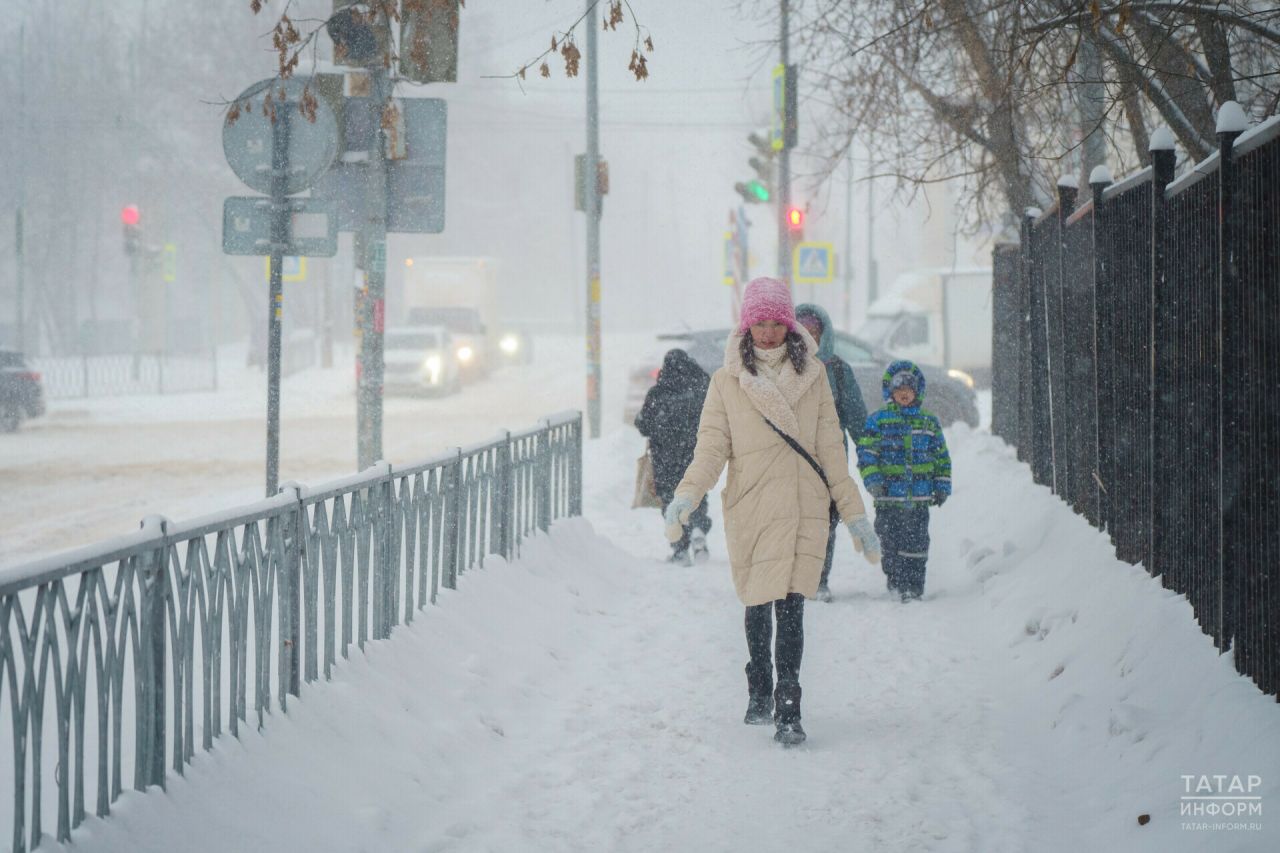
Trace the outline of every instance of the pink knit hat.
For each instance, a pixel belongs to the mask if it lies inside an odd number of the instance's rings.
[[[739,334],[745,333],[752,326],[760,322],[773,321],[786,325],[790,330],[794,330],[796,322],[789,286],[778,279],[767,277],[759,277],[752,280],[746,287],[742,301],[741,318],[738,330]]]

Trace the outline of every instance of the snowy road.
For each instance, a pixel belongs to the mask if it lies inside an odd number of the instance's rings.
[[[243,358],[228,353],[220,366],[220,391],[166,396],[54,401],[47,417],[25,423],[18,433],[0,436],[0,566],[89,543],[136,529],[141,518],[152,513],[182,519],[261,499],[264,479],[265,439],[265,380],[260,370],[243,368]],[[385,406],[384,457],[405,464],[448,448],[489,438],[501,428],[522,429],[549,413],[584,406],[582,341],[569,337],[538,338],[535,365],[506,368],[454,396],[441,399],[388,397]],[[312,484],[352,473],[356,466],[356,420],[350,352],[339,352],[333,370],[311,369],[283,380],[280,479]],[[618,335],[605,340],[609,357],[604,400],[605,422],[610,429],[620,424],[626,372],[648,345],[648,337]]]
[[[1271,803],[1280,759],[1280,714],[1202,636],[1186,604],[1135,568],[1116,563],[1104,539],[1031,481],[1009,452],[989,437],[962,429],[952,435],[958,493],[936,517],[927,599],[904,606],[882,596],[882,579],[840,538],[831,605],[808,603],[803,673],[806,747],[786,752],[771,742],[771,728],[742,726],[745,691],[741,614],[723,561],[689,570],[666,566],[656,513],[626,509],[638,439],[623,429],[587,446],[587,522],[572,521],[530,544],[520,561],[474,571],[415,624],[340,667],[332,683],[309,687],[287,715],[236,742],[225,738],[164,792],[126,793],[108,821],[90,819],[75,835],[75,849],[114,851],[975,851],[1265,851],[1280,846],[1280,823],[1263,815],[1260,830],[1188,830],[1179,815],[1183,773],[1260,774]],[[712,547],[724,554],[717,520]]]

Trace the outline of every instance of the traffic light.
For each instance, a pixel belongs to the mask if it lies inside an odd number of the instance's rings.
[[[124,250],[126,254],[131,255],[137,254],[141,247],[141,237],[140,212],[136,205],[127,205],[121,209],[121,221],[123,225]]]
[[[793,244],[804,241],[804,221],[805,215],[802,208],[793,205],[787,208],[785,216],[787,228],[791,237],[791,243]]]
[[[389,63],[391,51],[389,24],[386,15],[379,6],[369,7],[354,0],[333,0],[333,13],[325,23],[325,28],[334,46],[334,64],[363,68],[371,68]]]
[[[758,152],[756,156],[751,157],[748,162],[757,176],[753,179],[735,184],[735,189],[747,203],[767,203],[773,198],[774,172],[773,160],[774,152],[767,139],[757,132],[748,135],[748,140]]]

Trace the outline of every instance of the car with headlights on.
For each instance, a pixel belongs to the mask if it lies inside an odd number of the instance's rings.
[[[666,351],[672,348],[684,349],[709,375],[722,366],[729,329],[721,329],[680,331],[659,335],[647,358],[632,368],[623,413],[624,423],[633,423],[648,390],[655,382]],[[979,413],[972,379],[962,375],[957,376],[935,366],[920,364],[927,382],[925,407],[937,416],[943,425],[960,422],[978,427]],[[868,411],[874,411],[883,405],[882,390],[882,374],[895,357],[846,332],[836,331],[835,352],[852,367]]]
[[[461,386],[461,375],[454,342],[448,329],[441,326],[414,325],[388,328],[384,334],[384,387],[388,393],[432,393],[442,395],[457,392]]]

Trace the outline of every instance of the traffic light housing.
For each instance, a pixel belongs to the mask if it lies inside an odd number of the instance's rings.
[[[124,252],[129,255],[136,255],[141,249],[141,230],[139,209],[134,205],[127,205],[121,209],[121,220],[123,227]]]
[[[391,53],[390,28],[386,15],[379,7],[371,7],[356,0],[334,0],[332,13],[325,23],[325,28],[334,46],[334,64],[363,68],[370,68],[389,64]]]
[[[791,237],[791,242],[793,245],[804,240],[804,224],[805,214],[803,209],[797,206],[793,205],[788,207],[785,213],[785,218],[788,231]]]
[[[735,189],[748,204],[769,203],[774,195],[774,152],[767,139],[757,132],[748,135],[748,140],[757,151],[757,155],[749,158],[748,163],[755,173],[756,177],[747,181],[735,184]]]

